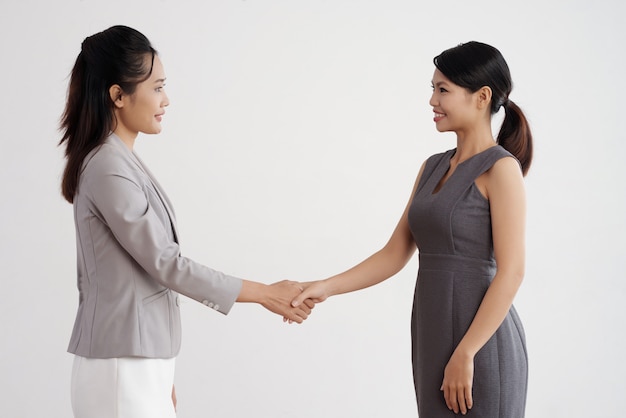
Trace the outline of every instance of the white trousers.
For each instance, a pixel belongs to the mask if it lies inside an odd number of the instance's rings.
[[[100,359],[85,358],[80,356],[75,356],[73,366],[71,384],[71,399],[74,418],[175,418],[176,414],[171,397],[172,387],[174,379],[175,359],[122,358]]]

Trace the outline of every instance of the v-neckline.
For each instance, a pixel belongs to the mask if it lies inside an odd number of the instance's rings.
[[[484,150],[477,153],[462,161],[458,163],[452,172],[448,176],[451,166],[451,160],[457,152],[457,148],[450,151],[454,151],[449,158],[445,158],[443,159],[446,165],[445,170],[435,185],[431,193],[432,197],[438,195],[445,186],[452,178],[454,175],[462,165],[471,160],[477,156],[482,154],[486,152],[492,148],[498,146],[495,144],[489,147]]]

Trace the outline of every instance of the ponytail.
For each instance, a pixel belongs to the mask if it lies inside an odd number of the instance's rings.
[[[502,106],[505,110],[505,117],[496,142],[516,157],[519,161],[524,175],[528,172],[532,159],[532,137],[529,125],[521,109],[508,98],[513,86],[509,68],[501,53],[494,47],[480,42],[473,41],[456,46],[444,51],[433,59],[435,65],[449,80],[473,93],[487,85],[492,91],[491,114],[496,114]]]
[[[497,137],[497,143],[507,150],[517,158],[521,165],[523,175],[526,175],[531,165],[533,153],[532,136],[529,124],[522,110],[513,101],[506,99],[502,106],[505,110],[505,117]]]
[[[65,154],[67,161],[64,171],[61,187],[62,195],[69,203],[73,203],[74,197],[77,191],[83,162],[86,156],[95,148],[103,143],[108,134],[113,128],[113,120],[112,102],[108,97],[108,92],[105,86],[98,88],[93,85],[98,81],[86,71],[86,66],[83,51],[78,56],[71,74],[67,100],[65,109],[61,119],[61,128],[64,133],[58,145],[65,143]],[[101,94],[92,94],[98,90]]]

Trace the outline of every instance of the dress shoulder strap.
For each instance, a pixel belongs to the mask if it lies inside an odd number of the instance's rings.
[[[499,160],[506,157],[511,157],[518,161],[510,152],[506,150],[500,145],[496,145],[486,150],[467,161],[466,173],[464,174],[473,182],[478,177],[487,171]]]

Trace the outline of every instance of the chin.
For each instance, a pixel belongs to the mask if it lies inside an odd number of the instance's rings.
[[[161,131],[162,129],[159,125],[158,127],[154,127],[149,130],[147,130],[143,133],[148,134],[153,134],[151,135],[159,134]]]

